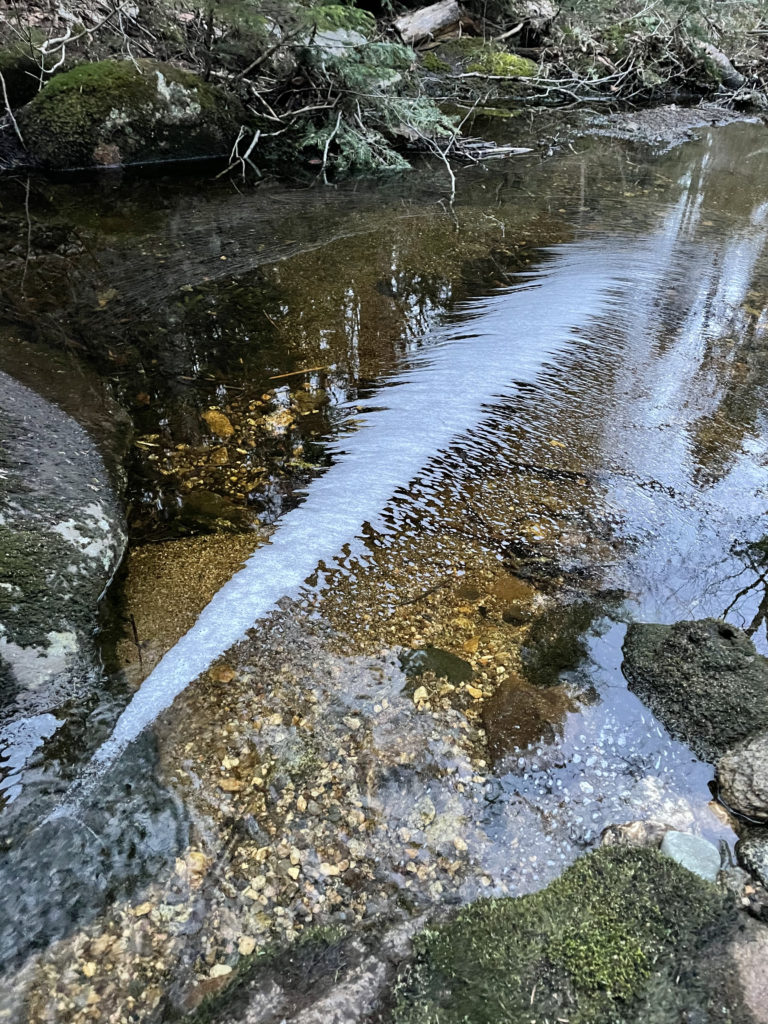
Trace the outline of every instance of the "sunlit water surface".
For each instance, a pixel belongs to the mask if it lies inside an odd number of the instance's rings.
[[[266,199],[161,187],[155,224],[146,185],[116,185],[116,196],[145,215],[126,242],[121,230],[91,225],[65,190],[106,282],[74,257],[73,290],[101,296],[84,313],[76,301],[61,315],[80,330],[102,330],[120,357],[112,380],[148,445],[166,449],[165,475],[135,454],[132,480],[136,539],[226,529],[258,527],[250,560],[214,595],[185,636],[161,646],[151,664],[115,664],[114,649],[105,646],[105,687],[86,708],[52,708],[4,722],[6,772],[0,956],[7,965],[7,1011],[15,1015],[31,991],[37,1020],[45,1014],[44,980],[78,959],[77,929],[104,929],[195,846],[234,863],[250,842],[231,821],[240,813],[216,789],[221,736],[262,720],[248,741],[262,761],[294,735],[277,679],[284,661],[316,698],[315,729],[332,731],[352,714],[367,724],[385,762],[393,745],[428,728],[397,663],[398,650],[433,644],[471,661],[485,695],[482,716],[490,748],[461,756],[439,746],[369,787],[382,838],[375,878],[404,892],[398,872],[387,861],[387,837],[415,836],[428,857],[448,856],[431,819],[458,822],[471,864],[445,902],[529,891],[550,881],[612,823],[654,817],[717,839],[733,836],[710,806],[712,771],[666,731],[627,689],[620,670],[625,622],[726,616],[766,650],[765,590],[749,544],[763,537],[768,479],[766,444],[768,158],[760,128],[738,124],[661,158],[585,142],[583,155],[464,173],[455,212],[441,200],[441,183],[426,171],[396,186],[305,195],[275,190]],[[188,486],[171,453],[213,444],[201,434],[199,414],[216,404],[237,424],[225,463],[238,471]],[[212,928],[178,933],[166,966],[180,985],[201,974],[193,951],[219,948]],[[252,416],[266,388],[274,431],[256,474],[254,449],[238,447],[239,409]],[[503,614],[507,578],[523,582],[531,606],[522,624]],[[204,524],[181,517],[197,490],[218,498],[217,514]],[[193,682],[255,626],[257,630],[228,671]],[[412,906],[440,905],[439,895],[414,883]],[[430,825],[414,824],[413,809],[429,795]],[[289,845],[296,839],[290,817],[280,826]],[[408,906],[393,895],[381,914]],[[209,877],[211,907],[224,899]],[[161,715],[159,750],[151,729]],[[225,896],[236,920],[239,898]]]

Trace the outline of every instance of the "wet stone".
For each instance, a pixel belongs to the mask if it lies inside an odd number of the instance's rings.
[[[706,880],[714,882],[720,870],[721,858],[718,849],[712,844],[698,836],[673,830],[666,832],[661,843],[661,852],[695,874]]]
[[[763,886],[768,887],[768,828],[748,829],[737,844],[736,851],[739,862],[759,880]]]
[[[418,677],[428,672],[432,672],[435,676],[445,678],[455,685],[471,681],[474,675],[474,671],[471,664],[455,655],[436,647],[429,646],[421,649],[403,651],[399,658],[401,667],[407,678]]]
[[[717,772],[721,798],[729,809],[754,821],[768,821],[768,730],[751,738],[730,751],[720,759],[717,765]]]
[[[768,727],[768,660],[757,653],[751,639],[742,631],[715,618],[666,625],[633,623],[628,629],[624,643],[623,670],[632,691],[646,703],[672,734],[682,739],[704,760],[714,761],[758,729]]]

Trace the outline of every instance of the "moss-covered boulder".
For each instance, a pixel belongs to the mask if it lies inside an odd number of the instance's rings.
[[[525,897],[481,901],[461,910],[451,922],[423,931],[414,942],[414,959],[401,974],[396,989],[394,1018],[397,1024],[528,1024],[532,1021],[566,1020],[571,1024],[678,1024],[682,1020],[745,1023],[753,1020],[733,982],[733,964],[726,947],[741,926],[737,912],[727,903],[719,890],[653,850],[615,847],[602,849],[581,859],[547,889]]]
[[[729,624],[715,619],[679,622],[673,625],[633,623],[627,631],[623,649],[624,657],[623,670],[632,691],[649,707],[671,733],[685,742],[704,760],[714,761],[758,730],[768,728],[768,659],[758,654],[751,640],[744,632]]]
[[[34,99],[19,111],[17,118],[32,161],[49,168],[71,168],[159,162],[223,156],[230,148],[245,114],[236,100],[192,73],[168,64],[145,60],[135,62],[113,60],[80,65],[50,81]]]

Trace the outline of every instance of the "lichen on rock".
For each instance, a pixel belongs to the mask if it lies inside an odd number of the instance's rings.
[[[134,62],[107,60],[78,66],[52,79],[32,101],[20,110],[17,118],[32,160],[46,167],[69,168],[143,163],[222,156],[227,153],[244,115],[238,102],[194,74],[166,63],[144,60]]]

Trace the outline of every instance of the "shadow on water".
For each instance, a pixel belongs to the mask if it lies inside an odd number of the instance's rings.
[[[154,780],[155,744],[148,735],[136,743],[112,774],[93,789],[74,814],[51,820],[40,820],[41,795],[29,771],[25,779],[25,798],[10,804],[3,815],[0,836],[0,883],[3,892],[0,922],[0,961],[4,967],[20,962],[32,952],[46,947],[101,913],[109,902],[123,898],[140,884],[164,871],[189,843],[188,817],[178,798]]]
[[[556,162],[528,166],[466,170],[455,211],[447,210],[430,171],[393,184],[299,194],[274,187],[243,196],[213,185],[197,192],[170,182],[95,185],[85,198],[67,185],[33,182],[28,223],[11,191],[1,229],[10,245],[4,351],[21,335],[15,372],[55,396],[32,352],[43,342],[56,344],[61,375],[95,371],[133,421],[128,493],[135,546],[115,601],[124,634],[134,612],[133,555],[153,539],[179,551],[191,536],[250,536],[256,551],[188,633],[163,636],[166,660],[144,666],[141,636],[109,652],[127,697],[92,731],[71,726],[77,715],[55,707],[27,744],[34,748],[2,817],[0,959],[15,969],[34,950],[110,918],[111,908],[140,897],[145,881],[165,886],[202,822],[215,837],[217,868],[204,889],[210,920],[244,921],[264,942],[269,935],[266,866],[282,838],[275,886],[295,922],[291,871],[309,858],[280,802],[300,778],[303,806],[325,798],[307,782],[372,723],[367,775],[354,779],[381,828],[380,847],[356,856],[399,911],[543,886],[612,822],[659,813],[715,838],[730,833],[707,810],[710,769],[665,733],[622,682],[620,666],[624,619],[665,621],[725,613],[765,647],[765,388],[768,371],[766,157],[759,129],[738,125],[657,159],[601,142]],[[188,942],[169,919],[146,923],[152,941],[170,943],[168,970],[181,990],[200,972],[238,948],[206,922]],[[472,665],[472,677],[446,687],[430,672],[403,698],[399,673],[381,652],[442,649]],[[486,730],[484,773],[429,737],[417,693],[427,709],[454,725],[458,713]],[[472,869],[443,880],[445,897],[418,874],[430,856],[451,863],[441,819],[465,829]],[[83,789],[73,812],[41,823],[96,748],[103,773]],[[218,666],[169,707],[172,701],[267,612],[235,669]],[[291,761],[264,795],[252,795],[250,779],[280,757]],[[320,621],[331,627],[335,655],[295,639]],[[201,580],[174,589],[170,572],[163,592],[182,605]],[[389,862],[412,842],[413,873]],[[330,878],[352,871],[348,851],[331,863]],[[409,762],[395,759],[414,736],[425,741]],[[300,737],[302,716],[317,729],[311,743]],[[162,714],[157,741],[142,731]],[[367,876],[359,871],[349,891],[365,890]],[[67,963],[66,941],[50,962]],[[258,869],[242,852],[257,847]]]

